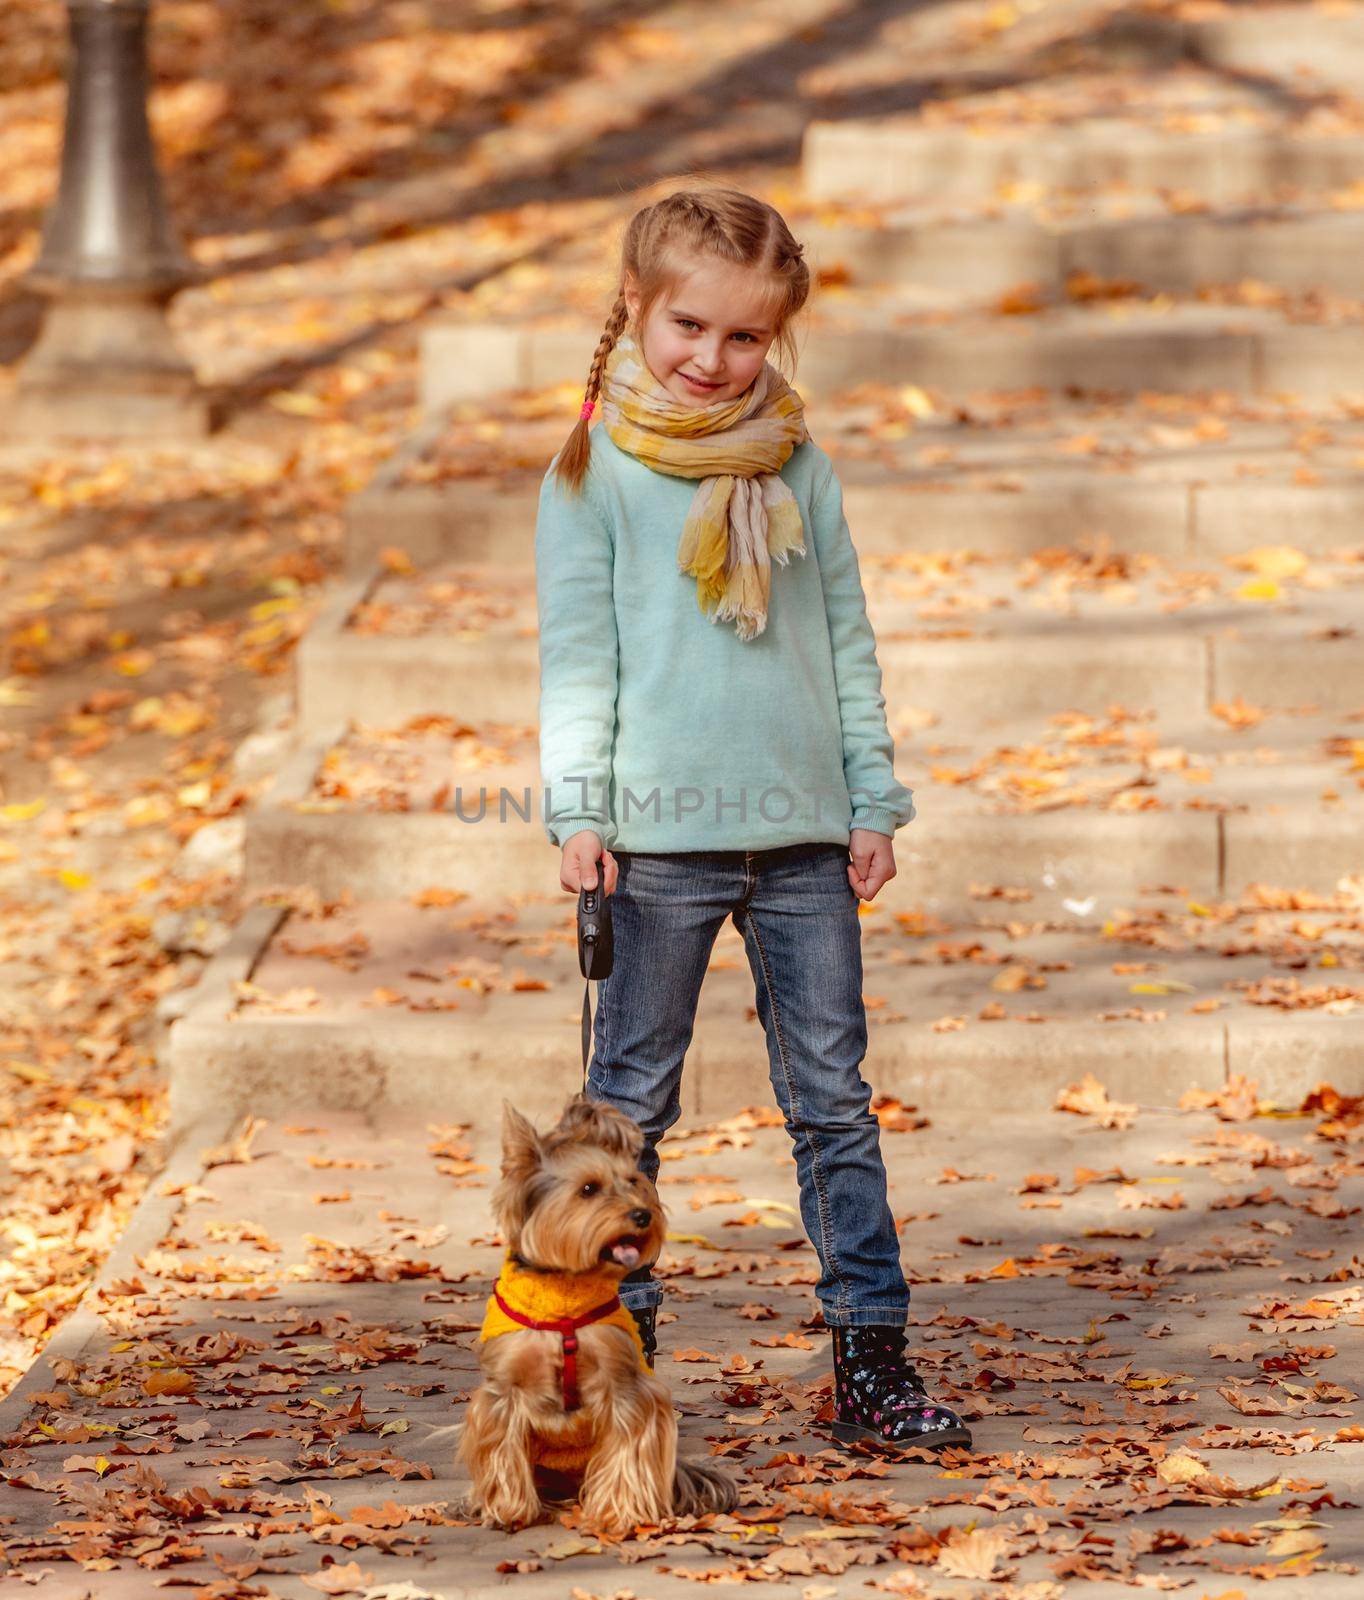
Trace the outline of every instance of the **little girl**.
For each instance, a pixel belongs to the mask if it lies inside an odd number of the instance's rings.
[[[908,1299],[869,1087],[859,1069],[867,1048],[858,906],[894,875],[893,832],[915,815],[911,792],[896,780],[873,635],[832,461],[806,432],[802,399],[765,357],[773,344],[792,357],[791,323],[809,296],[809,271],[783,217],[756,197],[725,189],[677,192],[634,214],[624,237],[619,292],[592,362],[581,418],[542,482],[535,544],[541,668],[540,747],[548,837],[562,848],[561,885],[573,893],[602,879],[613,904],[614,969],[600,986],[587,1093],[631,1115],[646,1135],[641,1170],[658,1178],[657,1142],[680,1115],[679,1082],[711,949],[727,916],[744,935],[776,1094],[793,1145],[802,1217],[822,1266],[816,1293],[833,1338],[836,1404],[833,1435],[842,1442],[970,1446],[960,1417],[932,1400],[904,1352]],[[621,1285],[652,1362],[661,1287],[645,1267]],[[588,427],[598,396],[602,426]]]

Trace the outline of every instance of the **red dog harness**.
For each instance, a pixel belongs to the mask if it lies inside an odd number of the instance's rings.
[[[561,1335],[563,1355],[562,1382],[564,1408],[567,1413],[579,1409],[580,1403],[577,1385],[576,1356],[578,1348],[577,1329],[611,1315],[622,1306],[618,1295],[582,1314],[575,1317],[540,1320],[526,1316],[509,1305],[495,1287],[493,1293],[497,1305],[506,1316],[518,1324],[536,1330],[557,1332]]]

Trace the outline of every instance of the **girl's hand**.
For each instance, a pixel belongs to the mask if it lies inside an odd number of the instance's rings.
[[[848,868],[850,882],[856,895],[866,901],[872,900],[883,885],[896,875],[893,841],[890,836],[867,829],[851,829],[849,841],[850,862]]]
[[[614,893],[618,870],[616,861],[609,851],[604,850],[600,837],[590,829],[583,829],[570,837],[563,847],[561,862],[561,887],[576,895],[584,887],[594,887],[599,881],[604,882],[604,894],[609,897]]]

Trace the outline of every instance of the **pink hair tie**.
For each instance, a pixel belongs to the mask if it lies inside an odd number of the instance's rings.
[[[593,399],[588,399],[583,402],[580,413],[580,418],[590,418],[593,412],[596,403]]]

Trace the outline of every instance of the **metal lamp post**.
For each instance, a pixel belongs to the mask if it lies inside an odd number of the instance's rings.
[[[58,193],[45,225],[42,248],[28,282],[50,300],[42,330],[19,373],[12,422],[18,433],[128,437],[201,434],[210,426],[209,404],[171,334],[164,313],[172,295],[197,276],[174,233],[165,205],[147,114],[147,29],[150,0],[67,0],[70,42],[63,149]]]

